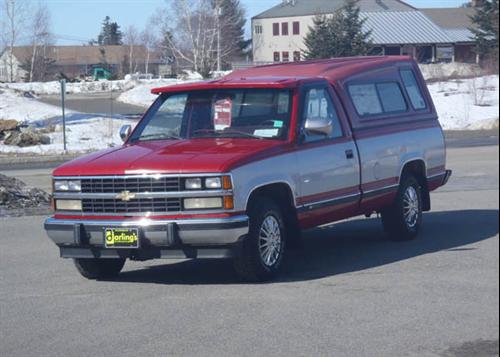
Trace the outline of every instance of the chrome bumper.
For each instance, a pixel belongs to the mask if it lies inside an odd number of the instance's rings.
[[[101,250],[100,255],[111,254],[114,250],[104,249],[104,232],[105,228],[136,227],[140,229],[140,248],[135,251],[158,249],[165,250],[189,247],[202,247],[209,248],[234,245],[240,241],[249,233],[249,220],[247,216],[236,216],[228,218],[205,219],[167,220],[153,220],[149,219],[133,220],[69,220],[49,218],[45,223],[45,229],[50,239],[61,248],[61,256],[66,257],[87,257],[90,251],[94,252]]]

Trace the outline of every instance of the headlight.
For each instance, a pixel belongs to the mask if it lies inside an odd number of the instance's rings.
[[[69,192],[67,191],[74,192],[80,192],[81,190],[81,181],[79,180],[55,180],[54,185],[54,190],[57,192]]]
[[[55,208],[56,210],[65,211],[82,211],[82,201],[80,200],[56,200],[55,203]]]
[[[201,190],[202,186],[202,179],[200,178],[187,178],[185,182],[185,186],[187,190]]]
[[[223,203],[222,198],[218,197],[213,197],[215,198],[194,198],[184,199],[184,209],[189,210],[193,210],[214,209],[221,208],[223,207]]]
[[[220,177],[213,177],[211,178],[207,178],[205,181],[205,187],[208,189],[218,189],[222,188],[222,181]]]

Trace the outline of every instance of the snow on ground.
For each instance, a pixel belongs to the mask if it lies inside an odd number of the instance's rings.
[[[191,71],[186,71],[181,75],[179,79],[138,79],[134,76],[130,76],[125,80],[85,82],[70,83],[66,83],[66,93],[73,94],[107,92],[111,91],[120,92],[127,91],[139,86],[150,86],[151,88],[180,83],[195,81],[199,81],[203,79],[199,73]],[[57,80],[50,82],[14,83],[0,83],[0,88],[13,89],[22,92],[29,92],[38,95],[59,95],[61,92],[61,85]],[[230,72],[218,72],[217,75],[221,76]]]
[[[26,97],[21,93],[6,89],[0,89],[0,119],[13,119],[22,122],[29,122],[29,123],[62,115],[61,107],[54,106],[40,102],[33,98]],[[70,114],[74,112],[67,109],[66,113]]]
[[[477,130],[498,128],[499,118],[499,75],[467,79],[433,83],[428,86],[437,109],[441,124],[445,130]]]
[[[122,125],[128,124],[135,126],[137,121],[113,119],[109,118],[89,118],[72,121],[68,123],[66,132],[68,153],[82,153],[95,151],[115,146],[121,145],[122,141],[119,135],[119,131]],[[41,145],[23,148],[0,144],[0,153],[5,154],[32,154],[55,155],[63,153],[63,137],[62,124],[57,124],[55,132],[47,135],[51,138],[51,144],[47,145]]]

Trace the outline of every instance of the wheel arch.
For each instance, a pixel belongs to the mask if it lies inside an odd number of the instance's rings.
[[[300,228],[298,214],[296,207],[296,203],[292,188],[287,182],[281,181],[268,183],[254,188],[249,194],[246,205],[247,213],[254,197],[264,197],[272,199],[275,203],[279,205],[283,211],[283,213],[286,225],[290,228],[291,235],[297,235],[294,233],[300,234]]]
[[[402,167],[400,177],[400,184],[403,177],[409,174],[413,175],[418,181],[422,189],[423,209],[425,211],[431,211],[431,206],[430,191],[428,186],[427,173],[427,166],[426,161],[420,158],[407,161]]]

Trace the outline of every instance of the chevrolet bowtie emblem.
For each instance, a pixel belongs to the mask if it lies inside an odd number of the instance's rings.
[[[122,192],[116,196],[116,199],[121,200],[127,202],[135,198],[136,196],[136,194],[129,191],[124,191]]]

